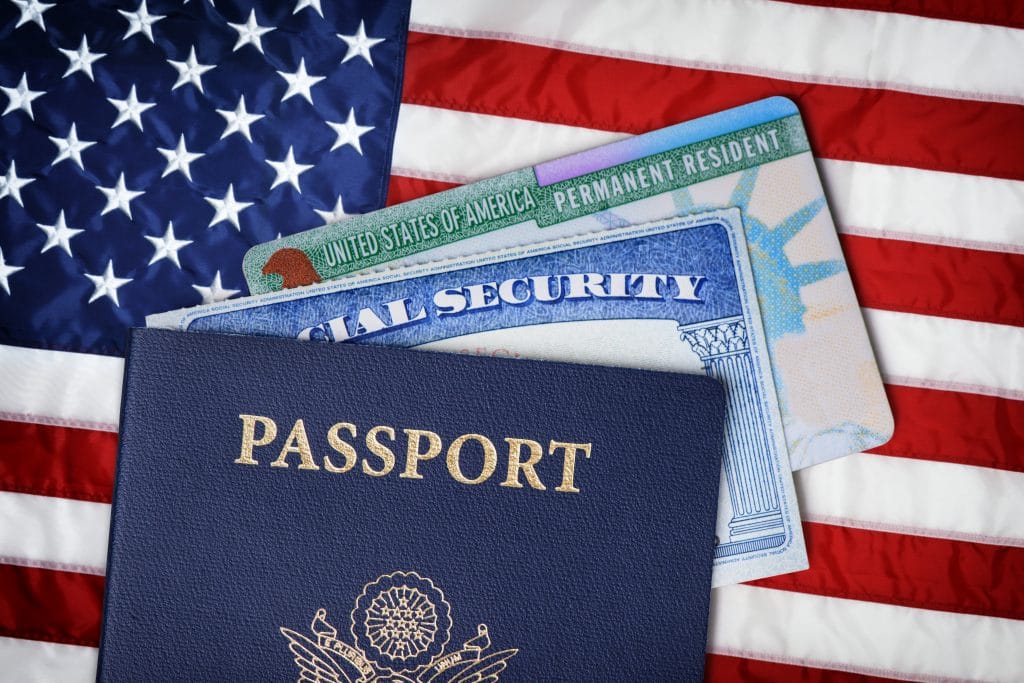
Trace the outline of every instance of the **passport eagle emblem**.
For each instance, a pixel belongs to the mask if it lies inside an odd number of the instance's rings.
[[[444,655],[452,625],[450,606],[443,593],[430,579],[413,572],[397,572],[381,576],[364,586],[350,615],[352,644],[338,638],[338,630],[328,622],[326,608],[318,609],[310,625],[312,638],[285,627],[280,627],[299,668],[299,680],[324,683],[496,683],[517,649],[487,652],[492,644],[486,624],[478,624],[476,636],[464,642],[459,650]]]

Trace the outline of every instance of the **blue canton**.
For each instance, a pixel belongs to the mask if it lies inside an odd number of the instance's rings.
[[[105,354],[122,354],[126,327],[142,324],[147,314],[221,300],[246,293],[241,268],[242,255],[252,245],[384,206],[401,87],[409,4],[324,0],[248,2],[221,0],[42,3],[35,0],[0,0],[0,259],[0,343]]]

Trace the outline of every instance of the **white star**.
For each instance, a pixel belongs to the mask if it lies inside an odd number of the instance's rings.
[[[312,105],[312,99],[310,90],[312,86],[326,78],[323,76],[310,76],[306,71],[304,64],[304,58],[301,58],[299,67],[296,72],[292,73],[278,71],[279,75],[289,83],[285,95],[281,98],[281,102],[295,95],[301,94]]]
[[[194,45],[190,51],[189,57],[183,62],[172,60],[168,60],[169,64],[173,66],[179,73],[178,79],[172,87],[172,91],[177,88],[189,83],[193,84],[200,92],[204,92],[201,81],[202,74],[214,68],[216,65],[204,65],[197,62]]]
[[[131,218],[130,202],[137,197],[143,194],[143,191],[131,191],[126,188],[124,172],[122,172],[115,186],[111,188],[97,186],[97,189],[105,195],[107,200],[107,204],[101,212],[101,216],[118,208]]]
[[[349,216],[344,209],[341,196],[338,196],[334,208],[331,210],[324,210],[314,209],[314,210],[326,224],[341,221],[347,219]]]
[[[348,46],[347,53],[341,62],[342,64],[358,56],[366,60],[369,65],[373,66],[372,58],[370,52],[371,48],[385,41],[381,38],[371,38],[366,35],[364,23],[362,20],[356,33],[352,35],[346,35],[338,34],[338,38],[344,41]]]
[[[83,141],[78,138],[76,130],[76,124],[72,123],[68,134],[65,138],[53,137],[48,137],[58,148],[58,153],[51,165],[55,165],[64,160],[73,160],[84,172],[84,167],[80,152],[97,143],[93,141]]]
[[[267,163],[275,169],[277,175],[271,187],[271,189],[282,183],[287,182],[293,185],[297,191],[301,192],[299,185],[299,175],[313,167],[313,165],[300,164],[296,162],[293,151],[293,147],[290,147],[284,160],[276,162],[268,159]]]
[[[81,44],[77,50],[59,48],[57,49],[69,59],[69,65],[62,78],[65,78],[77,71],[83,71],[90,79],[95,81],[92,69],[92,64],[106,55],[106,53],[92,53],[89,48],[86,37],[83,35]]]
[[[145,239],[153,244],[155,251],[153,256],[147,265],[151,265],[160,260],[166,258],[173,262],[177,267],[181,268],[178,251],[193,242],[190,240],[180,240],[176,239],[172,222],[168,222],[167,230],[162,237],[156,237],[144,235]]]
[[[239,35],[238,39],[233,49],[234,52],[247,44],[253,44],[259,52],[263,53],[261,41],[261,36],[275,29],[271,26],[260,26],[257,22],[255,16],[255,10],[251,10],[250,14],[246,23],[228,23]]]
[[[32,101],[45,94],[45,91],[34,91],[30,90],[27,84],[27,74],[23,74],[22,78],[16,87],[6,87],[0,86],[0,90],[8,97],[9,101],[7,106],[3,113],[5,115],[20,108],[29,115],[30,119],[34,120],[34,115],[31,104]]]
[[[97,299],[104,296],[108,297],[118,306],[120,305],[118,299],[117,289],[131,282],[133,278],[119,278],[114,275],[112,264],[112,260],[109,260],[103,275],[93,275],[86,273],[85,277],[92,281],[95,288],[93,293],[87,303],[91,303]]]
[[[36,224],[46,235],[47,239],[39,253],[43,253],[53,247],[58,246],[66,251],[69,256],[72,256],[70,244],[70,239],[84,231],[81,229],[76,229],[70,228],[66,225],[64,211],[61,210],[57,220],[54,225],[48,225]]]
[[[211,304],[228,299],[237,294],[240,290],[225,289],[222,285],[220,272],[217,271],[213,280],[209,286],[205,287],[197,285],[192,285],[195,290],[201,295],[203,304]]]
[[[321,0],[297,0],[295,9],[292,14],[296,14],[303,9],[310,6],[312,8],[323,17],[323,11],[321,7]]]
[[[12,0],[19,9],[21,13],[20,19],[14,28],[16,28],[30,21],[37,23],[45,32],[45,27],[43,17],[43,13],[55,5],[54,4],[38,2],[38,0]]]
[[[142,131],[143,127],[141,119],[141,114],[150,108],[155,106],[155,102],[140,102],[137,98],[135,85],[133,85],[127,99],[121,100],[111,98],[107,98],[110,103],[118,110],[118,115],[111,127],[112,129],[125,122],[130,121],[133,123]]]
[[[19,266],[7,265],[3,253],[2,248],[0,248],[0,285],[8,295],[10,295],[9,278],[10,276],[24,268],[23,266]]]
[[[208,203],[215,208],[215,214],[207,227],[211,227],[220,222],[225,220],[231,223],[236,229],[240,231],[239,218],[239,213],[253,204],[252,202],[241,202],[236,200],[233,191],[233,185],[229,184],[225,197],[221,199],[210,197],[205,198]]]
[[[0,177],[0,199],[10,196],[24,208],[24,204],[20,192],[21,188],[34,181],[34,178],[22,178],[17,176],[14,159],[12,161],[4,177]]]
[[[263,118],[266,115],[258,114],[252,114],[245,109],[244,95],[240,97],[238,105],[234,111],[228,110],[216,110],[220,115],[224,117],[227,123],[225,130],[222,134],[221,139],[237,132],[241,134],[251,143],[252,139],[250,129],[251,124]]]
[[[175,149],[157,148],[157,151],[167,159],[167,165],[161,176],[164,177],[175,171],[180,171],[190,182],[192,179],[190,169],[190,164],[197,159],[203,156],[203,153],[190,153],[186,148],[183,133]]]
[[[124,36],[124,40],[137,33],[141,33],[146,36],[149,40],[155,44],[153,33],[153,25],[164,18],[165,15],[150,15],[145,0],[141,0],[137,10],[133,12],[122,10],[117,10],[129,21],[129,27]]]
[[[361,147],[360,138],[367,133],[375,128],[371,126],[361,126],[357,124],[354,114],[354,109],[351,109],[347,119],[345,123],[326,122],[337,134],[337,138],[330,151],[332,151],[345,145],[351,145],[361,156],[363,153]]]

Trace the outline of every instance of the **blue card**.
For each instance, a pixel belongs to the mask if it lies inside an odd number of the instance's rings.
[[[739,211],[734,209],[590,234],[488,254],[342,280],[152,316],[148,325],[195,331],[227,332],[441,350],[476,355],[555,360],[706,374],[723,381],[728,397],[725,453],[716,536],[714,585],[735,583],[807,568],[807,561],[782,424]]]
[[[702,376],[545,362],[505,360],[242,336],[135,330],[128,353],[99,670],[100,681],[206,680],[217,681],[301,680],[340,683],[477,683],[501,681],[700,681],[703,668],[725,401],[720,383]]]

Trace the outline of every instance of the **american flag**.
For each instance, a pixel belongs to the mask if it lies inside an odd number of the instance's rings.
[[[802,110],[896,416],[896,436],[884,447],[801,471],[796,475],[811,570],[714,591],[706,677],[712,681],[1023,680],[1024,644],[1024,4],[949,0],[724,0],[692,2],[413,0],[407,35],[404,9],[309,0],[287,3],[177,2],[56,4],[19,0],[0,6],[0,83],[7,101],[0,123],[0,452],[0,678],[7,680],[89,680],[95,672],[120,391],[119,333],[147,312],[198,303],[244,290],[237,263],[247,245],[324,222],[336,211],[364,211],[394,203],[775,94],[788,95]]]

